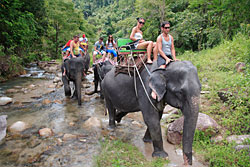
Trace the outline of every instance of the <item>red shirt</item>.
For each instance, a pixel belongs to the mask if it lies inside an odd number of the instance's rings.
[[[66,44],[66,46],[70,47],[70,44],[72,40],[69,40]]]

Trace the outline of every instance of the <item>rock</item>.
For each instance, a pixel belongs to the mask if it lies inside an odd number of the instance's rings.
[[[31,76],[37,76],[38,74],[38,72],[35,72],[31,73]]]
[[[30,89],[32,89],[36,87],[36,85],[32,84],[27,87]]]
[[[24,122],[20,121],[18,121],[16,122],[9,127],[8,130],[12,133],[18,133],[23,131],[29,128],[28,124]]]
[[[245,66],[245,63],[241,62],[237,62],[239,63],[236,63],[235,67],[237,72],[243,72],[245,68],[246,64]]]
[[[0,97],[0,106],[6,105],[13,102],[13,99],[8,97]]]
[[[53,83],[57,83],[61,81],[62,80],[58,77],[55,77],[53,81]]]
[[[6,94],[17,93],[19,91],[15,89],[7,89],[5,92]]]
[[[14,86],[15,89],[22,89],[22,86]]]
[[[77,135],[69,134],[65,134],[63,137],[63,141],[65,141],[72,140],[77,138]]]
[[[250,135],[231,135],[233,136],[229,136],[225,139],[230,143],[234,142],[233,141],[237,144],[238,144],[238,145],[243,143],[244,141],[248,139],[249,141],[250,139]]]
[[[52,136],[53,133],[51,129],[48,128],[44,128],[39,130],[39,135],[43,137],[47,137]]]
[[[56,139],[57,145],[61,146],[63,142],[62,139],[58,138]]]
[[[214,136],[219,130],[219,126],[216,122],[216,121],[211,118],[207,115],[202,113],[199,113],[196,128],[197,129],[204,132],[209,135]],[[183,128],[184,117],[182,115],[182,117],[174,121],[173,123],[169,124],[168,128],[167,139],[170,143],[175,144],[180,144],[182,140],[182,136]]]
[[[249,151],[250,153],[250,145],[237,145],[236,147],[235,145],[235,150],[239,151],[244,149],[245,151],[245,149]]]
[[[57,86],[54,84],[52,84],[47,87],[49,88],[55,88]]]
[[[83,126],[87,128],[96,128],[101,129],[102,125],[102,123],[100,119],[96,117],[91,117],[86,121],[85,121]]]
[[[69,125],[70,126],[75,126],[75,123],[74,122],[70,122]]]
[[[0,118],[0,142],[4,137],[5,139],[6,134],[7,122],[6,118],[7,120],[7,115],[1,115]]]
[[[52,102],[48,99],[44,99],[42,103],[42,104],[46,105],[51,103]]]
[[[130,123],[133,125],[135,125],[141,128],[144,126],[140,123],[136,121],[134,121]]]
[[[213,137],[211,139],[212,142],[217,143],[223,140],[223,137],[220,135]]]
[[[62,101],[60,100],[54,100],[54,103],[61,104],[62,104]]]
[[[53,73],[57,71],[57,67],[55,66],[51,66],[53,67],[49,67],[48,70],[48,71]]]

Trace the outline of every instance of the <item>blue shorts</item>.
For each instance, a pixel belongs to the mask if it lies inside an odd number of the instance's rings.
[[[61,51],[66,52],[67,50],[70,51],[70,47],[66,46],[68,47],[66,47]]]
[[[114,57],[117,57],[117,54],[115,50],[113,49],[109,49],[108,48],[107,53],[110,53],[114,55]]]
[[[157,60],[157,62],[158,66],[165,65],[166,64],[166,60],[159,54]],[[172,56],[170,55],[166,55],[169,59],[173,60]]]

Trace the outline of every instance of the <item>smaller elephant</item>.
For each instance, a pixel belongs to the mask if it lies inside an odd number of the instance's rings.
[[[98,89],[98,85],[100,85],[101,95],[103,98],[102,93],[101,82],[104,78],[107,73],[115,66],[111,64],[110,61],[104,61],[106,62],[96,64],[95,66],[94,64],[94,82],[95,86],[94,93],[95,93],[99,92],[97,91]]]
[[[70,59],[65,61],[62,66],[61,68],[63,75],[64,70],[65,67],[66,71],[66,75],[64,75],[62,76],[62,80],[64,85],[65,96],[71,96],[70,80],[71,81],[73,81],[75,88],[72,98],[74,98],[78,100],[78,105],[81,105],[81,81],[82,81],[84,76],[88,70],[89,64],[89,56],[88,54],[83,57],[79,57]]]

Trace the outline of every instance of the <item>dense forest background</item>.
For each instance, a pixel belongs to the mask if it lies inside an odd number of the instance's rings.
[[[180,54],[187,50],[198,51],[216,46],[225,39],[231,39],[239,33],[250,36],[250,15],[249,11],[250,5],[250,0],[157,0],[58,0],[1,0],[0,5],[0,76],[5,77],[9,77],[19,74],[27,63],[39,60],[59,59],[61,54],[60,48],[75,34],[81,34],[85,33],[90,42],[90,47],[89,52],[91,52],[91,47],[100,35],[106,38],[108,34],[113,34],[115,38],[128,37],[131,31],[132,27],[136,25],[136,17],[142,17],[147,20],[143,30],[144,39],[155,41],[160,32],[160,22],[167,19],[171,24],[171,34],[174,36],[177,53]]]

